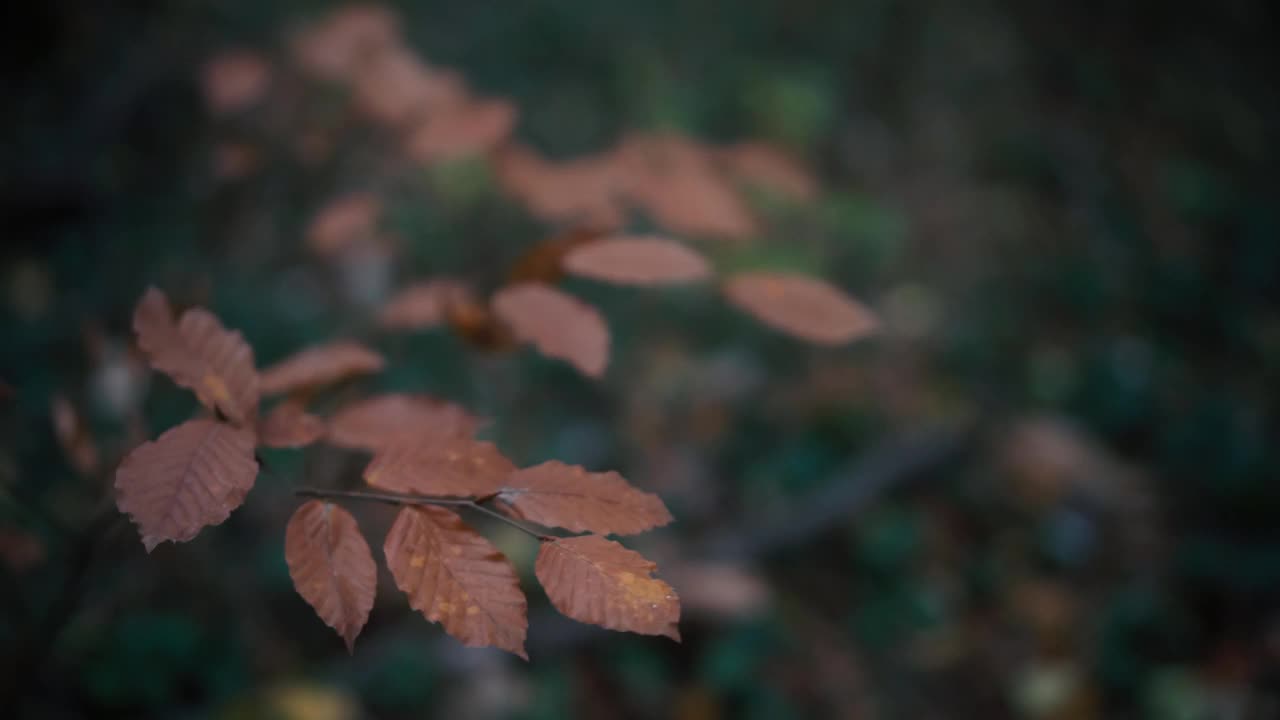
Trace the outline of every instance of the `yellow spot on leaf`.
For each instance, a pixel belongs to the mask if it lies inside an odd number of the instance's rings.
[[[466,607],[466,614],[469,616],[475,615],[479,613],[479,607],[472,605]]]
[[[410,566],[413,568],[420,568],[424,566],[426,561],[426,557],[422,555],[413,555],[410,560]]]
[[[219,376],[210,374],[202,377],[202,386],[217,404],[230,404],[231,400],[229,390],[224,382]]]

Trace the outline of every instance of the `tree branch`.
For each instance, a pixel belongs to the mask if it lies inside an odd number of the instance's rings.
[[[324,499],[345,499],[378,502],[400,506],[425,505],[464,507],[487,515],[511,526],[541,541],[553,541],[558,537],[538,532],[482,504],[492,498],[492,495],[480,499],[446,498],[427,496],[344,490],[331,490],[312,488],[297,488],[294,495]]]

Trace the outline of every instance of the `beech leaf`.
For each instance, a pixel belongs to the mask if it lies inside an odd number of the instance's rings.
[[[193,390],[202,404],[221,413],[238,424],[246,424],[255,417],[259,396],[258,377],[254,367],[253,351],[239,332],[226,330],[213,314],[202,308],[193,308],[185,311],[175,326],[171,305],[164,293],[150,287],[134,310],[133,325],[139,345],[149,358],[152,367],[170,376],[176,384]]]
[[[392,492],[439,496],[481,497],[497,492],[503,482],[516,468],[492,443],[476,441],[468,437],[445,436],[433,438],[421,438],[387,446],[379,450],[364,472],[364,478],[370,486]]]
[[[639,554],[598,534],[543,541],[535,565],[535,573],[552,604],[563,614],[578,621],[611,629],[651,635],[663,635],[679,641],[678,621],[680,614],[679,598],[668,584],[653,577],[656,565]]]
[[[499,492],[500,506],[514,517],[550,527],[561,527],[574,532],[632,534],[642,532],[668,523],[673,519],[659,496],[634,488],[616,472],[592,473],[579,467],[552,460],[533,467],[518,470],[507,478]]]
[[[326,426],[323,419],[307,412],[300,401],[287,400],[277,404],[267,415],[258,426],[258,441],[260,445],[276,448],[296,448],[312,444],[324,436],[326,432]]]
[[[254,455],[254,437],[251,432],[211,419],[193,419],[166,431],[156,441],[144,443],[127,455],[117,471],[115,483],[118,509],[130,516],[139,529],[148,553],[162,541],[185,542],[195,537],[203,527],[221,523],[241,504],[254,483],[258,468]]]
[[[366,623],[374,602],[376,589],[376,565],[370,549],[353,516],[343,508],[318,500],[312,500],[297,508],[286,527],[285,556],[294,587],[324,622],[339,633],[351,653],[357,637]]]
[[[332,444],[345,448],[373,450],[411,440],[429,437],[471,437],[481,424],[480,420],[460,406],[424,395],[402,394],[384,394],[357,401],[344,407],[329,418],[328,439]]]
[[[729,301],[770,327],[814,343],[833,345],[846,343],[868,335],[878,327],[878,320],[871,310],[823,280],[802,275],[770,272],[752,272],[734,275],[724,284],[724,292]]]
[[[522,283],[503,288],[494,297],[492,303],[495,312],[511,329],[518,339],[535,345],[544,355],[567,361],[585,375],[596,378],[602,376],[608,363],[609,345],[609,332],[604,320],[597,310],[583,302],[553,287],[537,283]]]
[[[444,324],[453,305],[466,305],[474,302],[474,296],[469,286],[460,281],[447,278],[439,278],[413,284],[403,289],[384,305],[377,316],[380,324],[385,328],[407,330],[428,328]]]
[[[352,376],[376,373],[386,365],[381,355],[359,343],[352,341],[339,341],[305,349],[261,371],[259,378],[259,386],[262,394],[273,395],[335,383]]]
[[[707,261],[698,253],[679,243],[659,237],[639,237],[618,236],[579,247],[571,251],[564,259],[564,267],[568,272],[580,276],[622,285],[651,285],[690,282],[705,279],[711,275],[711,269]]]
[[[445,631],[469,647],[495,646],[528,660],[524,645],[527,628],[527,602],[518,585],[518,578],[514,567],[488,540],[464,524],[456,513],[436,506],[412,506],[401,509],[386,539],[383,553],[398,588],[407,595],[411,606],[431,621],[440,623]]]

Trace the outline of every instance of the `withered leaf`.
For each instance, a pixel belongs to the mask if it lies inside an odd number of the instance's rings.
[[[339,341],[305,349],[261,371],[259,377],[259,385],[261,393],[269,395],[285,393],[334,383],[352,376],[376,373],[384,367],[385,361],[381,355],[359,343],[352,341]]]
[[[549,527],[560,527],[576,532],[631,534],[642,532],[668,523],[673,519],[659,497],[633,487],[616,472],[594,473],[554,460],[511,473],[498,493],[503,509],[516,518],[528,520]]]
[[[324,622],[339,633],[351,653],[357,637],[366,623],[375,600],[376,586],[376,566],[369,546],[360,531],[354,517],[343,508],[318,500],[312,500],[298,507],[286,527],[285,556],[294,587]]]
[[[370,486],[393,492],[440,496],[480,497],[494,493],[516,468],[492,443],[476,441],[466,436],[437,436],[415,438],[380,448],[364,473],[364,478]]]
[[[617,284],[632,285],[650,285],[691,282],[708,278],[712,272],[709,264],[700,254],[679,243],[659,237],[637,237],[617,236],[575,248],[564,257],[564,267],[568,272],[580,276]]]
[[[724,284],[724,293],[731,303],[773,328],[815,343],[833,345],[852,341],[872,333],[879,326],[873,311],[824,281],[803,275],[771,272],[753,272],[734,275]]]
[[[585,535],[542,542],[535,566],[535,573],[551,602],[560,612],[573,619],[611,629],[654,635],[663,635],[679,641],[678,621],[680,616],[679,598],[668,584],[653,577],[656,565],[639,554],[599,535]]]
[[[306,235],[307,246],[314,252],[323,256],[331,256],[339,253],[355,243],[371,240],[374,236],[382,209],[382,202],[370,192],[354,192],[335,199],[317,213],[309,225]]]
[[[495,312],[511,329],[517,338],[534,345],[545,355],[567,361],[585,375],[598,378],[603,375],[608,362],[609,346],[609,332],[604,320],[597,310],[583,302],[555,288],[537,283],[522,283],[503,288],[493,296],[492,305]]]
[[[485,538],[464,524],[458,515],[444,508],[429,506],[411,506],[400,511],[386,539],[384,550],[387,563],[397,585],[408,597],[410,605],[432,622],[439,622],[448,633],[469,647],[495,646],[527,659],[524,645],[527,628],[527,602],[518,585],[518,577],[512,564]]]
[[[505,100],[471,100],[428,114],[426,119],[410,132],[405,146],[409,155],[420,162],[427,163],[484,152],[496,147],[509,136],[516,122],[516,107]]]
[[[508,276],[508,284],[530,282],[553,284],[559,281],[564,275],[564,258],[576,249],[595,242],[603,237],[603,231],[590,227],[577,227],[537,243],[517,259]]]
[[[448,278],[438,278],[413,284],[400,291],[382,307],[377,318],[383,327],[393,329],[422,329],[440,325],[445,322],[449,308],[455,305],[466,305],[474,302],[474,294],[469,285],[461,281]]]
[[[256,416],[259,395],[258,376],[255,369],[252,349],[239,332],[226,330],[213,314],[202,308],[192,308],[184,312],[175,326],[168,298],[159,289],[149,288],[135,309],[133,325],[140,346],[150,360],[152,367],[167,374],[179,385],[193,390],[203,405],[220,411],[235,423],[246,424]]]
[[[265,59],[256,53],[245,50],[228,50],[208,60],[202,69],[202,82],[206,103],[212,113],[216,115],[230,114],[251,106],[265,94],[271,81],[271,67]]]
[[[97,446],[92,434],[67,396],[59,392],[54,395],[51,402],[51,413],[56,438],[71,466],[82,475],[93,475],[98,469],[100,457]]]
[[[254,483],[258,468],[254,455],[254,437],[251,432],[211,419],[194,419],[166,431],[156,440],[137,447],[122,462],[116,473],[117,505],[139,528],[147,552],[163,541],[184,542],[193,539],[204,526],[220,524],[241,504]]]
[[[480,420],[458,405],[424,395],[404,394],[383,394],[360,400],[347,405],[329,418],[328,439],[332,444],[345,448],[375,450],[409,440],[441,436],[446,437],[471,437],[480,425]]]
[[[326,426],[323,419],[307,412],[301,401],[290,399],[277,404],[260,423],[258,429],[258,441],[260,445],[276,448],[295,448],[310,445],[325,436]]]
[[[732,176],[747,183],[760,186],[768,190],[802,201],[812,200],[818,194],[818,183],[803,167],[787,154],[764,143],[746,142],[720,150],[718,156],[721,162]]]

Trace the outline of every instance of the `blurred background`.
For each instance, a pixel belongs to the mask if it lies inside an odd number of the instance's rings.
[[[22,718],[1081,718],[1280,718],[1280,217],[1275,176],[1279,97],[1267,63],[1276,13],[1271,3],[1228,0],[1205,4],[908,0],[396,2],[354,7],[329,2],[137,1],[18,3],[3,10],[0,298],[0,701]],[[367,456],[328,447],[262,451],[269,468],[229,522],[148,555],[111,498],[114,466],[129,448],[195,413],[195,399],[146,367],[131,342],[130,311],[149,283],[166,289],[178,305],[204,304],[249,339],[262,366],[315,342],[356,336],[388,356],[386,372],[339,388],[319,409],[380,390],[431,392],[494,420],[486,434],[521,465],[554,458],[621,473],[666,500],[677,522],[631,540],[683,597],[682,643],[577,625],[555,614],[531,575],[536,545],[505,527],[476,522],[517,564],[530,598],[529,663],[495,650],[466,650],[409,608],[383,568],[372,620],[351,654],[291,588],[282,548],[295,486],[354,487]],[[750,223],[698,225],[699,219],[633,211],[623,226],[688,240],[724,271],[793,270],[826,278],[876,310],[882,331],[845,348],[816,348],[767,329],[725,304],[714,285],[638,290],[569,279],[563,286],[602,309],[614,336],[611,368],[599,383],[529,351],[487,354],[444,330],[386,332],[371,321],[380,305],[407,283],[447,274],[491,290],[525,251],[573,224],[556,203],[513,190],[509,162],[517,145],[559,168],[648,136],[679,137],[712,149],[762,142],[808,170],[762,171],[763,188],[735,188]],[[478,103],[413,142],[400,102],[440,88]],[[352,506],[378,557],[390,510]],[[352,196],[360,200],[346,231],[325,235],[316,218]],[[362,60],[369,44],[394,49],[396,63],[375,72]]]

